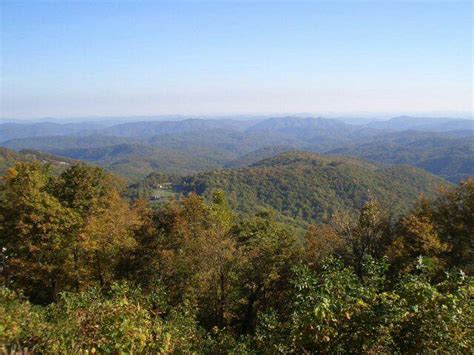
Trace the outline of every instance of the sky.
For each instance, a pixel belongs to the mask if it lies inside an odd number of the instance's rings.
[[[358,115],[363,114],[471,114],[473,110],[472,1],[401,0],[263,1],[179,1],[1,1],[0,117],[12,118],[149,115],[170,114],[196,115],[291,113]]]

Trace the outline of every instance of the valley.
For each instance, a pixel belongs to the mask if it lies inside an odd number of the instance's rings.
[[[121,123],[102,127],[100,123],[64,124],[35,123],[32,128],[27,124],[0,124],[4,159],[3,170],[15,160],[23,161],[42,160],[36,156],[49,156],[48,161],[56,170],[70,161],[81,161],[104,168],[126,180],[129,186],[127,194],[131,199],[142,198],[150,200],[154,205],[195,192],[209,199],[216,190],[224,190],[232,208],[242,215],[251,215],[265,210],[274,213],[276,218],[302,229],[310,223],[328,221],[333,215],[342,211],[354,213],[369,199],[374,198],[390,208],[394,215],[402,214],[412,207],[412,201],[422,193],[430,197],[440,186],[458,182],[474,175],[474,130],[469,120],[412,118],[402,117],[389,120],[357,124],[356,120],[351,124],[337,119],[302,117],[280,117],[245,120],[211,119],[187,119],[168,121],[152,121]],[[35,136],[24,137],[34,128]]]

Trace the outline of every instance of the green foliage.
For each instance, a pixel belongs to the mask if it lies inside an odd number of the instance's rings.
[[[31,351],[43,353],[77,353],[85,351],[103,353],[114,353],[147,352],[160,353],[189,352],[196,348],[202,336],[193,316],[193,311],[184,307],[169,309],[160,293],[143,294],[140,289],[132,288],[125,284],[114,284],[106,294],[96,287],[86,292],[78,293],[62,293],[58,302],[49,306],[43,310],[32,309],[29,303],[16,299],[11,291],[2,290],[1,297],[0,319],[5,326],[0,334],[3,344],[20,349],[27,348]]]
[[[117,256],[134,244],[130,232],[136,218],[127,203],[120,198],[117,185],[112,177],[98,168],[75,165],[70,167],[57,177],[51,175],[47,167],[36,163],[21,163],[7,171],[0,189],[0,244],[5,262],[3,269],[5,284],[19,288],[31,299],[39,303],[48,303],[55,299],[59,292],[81,288],[97,281],[102,285],[110,284]]]
[[[368,143],[354,144],[347,147],[343,147],[327,152],[331,154],[346,155],[359,157],[367,160],[391,165],[406,164],[421,168],[434,174],[440,176],[453,183],[457,183],[470,176],[474,176],[474,141],[471,134],[468,138],[456,138],[448,135],[406,132],[384,136]]]
[[[270,214],[261,214],[237,224],[231,232],[237,243],[237,248],[240,254],[239,263],[237,269],[238,275],[237,282],[240,300],[236,313],[241,315],[241,328],[244,334],[254,329],[257,313],[261,310],[273,305],[283,307],[285,303],[285,291],[288,287],[288,280],[290,273],[290,266],[297,260],[300,250],[297,239],[286,229],[272,220]]]
[[[271,208],[285,216],[298,220],[303,225],[302,221],[311,222],[327,222],[337,211],[345,211],[355,214],[367,200],[373,197],[383,205],[391,206],[392,212],[398,214],[408,210],[420,192],[430,193],[441,181],[420,170],[407,167],[382,168],[356,159],[329,157],[308,153],[293,153],[282,154],[274,158],[265,160],[248,168],[223,170],[199,174],[185,179],[177,187],[180,192],[195,192],[209,197],[216,188],[224,190],[233,209],[245,214],[253,214],[262,208]]]
[[[4,251],[4,257],[7,261],[4,270],[6,285],[12,284],[21,289],[30,297],[34,297],[37,302],[47,302],[55,297],[58,291],[65,289],[70,282],[71,275],[66,268],[71,260],[68,251],[74,237],[73,231],[78,220],[77,214],[63,206],[58,199],[47,192],[51,177],[46,167],[36,163],[31,164],[21,163],[14,168],[10,169],[5,177],[5,184],[1,186],[0,217],[0,244]]]
[[[401,353],[416,353],[428,351],[437,351],[453,353],[464,353],[470,351],[473,345],[473,332],[470,325],[474,319],[474,311],[471,299],[472,295],[472,281],[462,277],[453,277],[440,284],[431,284],[423,274],[404,277],[390,290],[386,289],[384,280],[388,264],[376,263],[370,258],[364,262],[364,274],[362,278],[358,277],[352,269],[344,267],[341,263],[335,260],[329,260],[321,273],[316,274],[305,267],[297,268],[292,299],[292,309],[290,319],[285,319],[286,315],[273,312],[263,315],[257,332],[258,346],[262,349],[273,349],[273,351],[302,353],[336,352]]]
[[[30,347],[33,343],[37,341],[45,326],[44,323],[45,322],[44,311],[40,308],[32,306],[29,302],[18,296],[15,292],[4,287],[0,287],[0,348],[4,353],[7,348],[11,351],[21,350],[25,347]]]
[[[0,346],[3,352],[17,352],[24,348],[37,353],[259,353],[422,353],[427,352],[468,353],[474,346],[472,324],[474,320],[472,265],[473,245],[473,182],[469,180],[456,187],[442,190],[436,198],[422,198],[412,211],[398,219],[371,196],[376,188],[356,207],[340,212],[300,234],[279,220],[272,209],[245,216],[234,213],[223,190],[204,191],[207,199],[194,193],[153,207],[141,199],[130,202],[122,197],[122,182],[98,168],[74,164],[57,176],[40,163],[21,163],[8,170],[0,185],[0,268],[3,286],[0,290]],[[367,170],[367,179],[380,169],[359,161],[334,160],[292,153],[257,164],[258,172],[278,185],[280,169],[285,177],[319,171],[318,179],[340,176],[342,172]],[[341,189],[348,180],[326,180]],[[149,177],[150,185],[170,176]],[[303,184],[310,194],[312,186]],[[337,199],[332,200],[336,212]]]
[[[473,242],[474,228],[474,182],[471,178],[462,182],[455,188],[442,190],[436,199],[429,200],[425,198],[419,201],[417,208],[412,213],[401,220],[398,227],[399,231],[391,248],[391,255],[398,264],[407,265],[411,259],[420,255],[430,257],[439,266],[440,272],[447,268],[460,268],[468,274],[472,275],[474,271],[474,246]]]
[[[0,148],[0,176],[6,173],[8,169],[14,167],[16,163],[21,162],[35,162],[47,165],[50,167],[55,174],[59,174],[72,164],[75,164],[73,160],[66,158],[62,158],[58,157],[48,154],[37,151],[29,150],[22,150],[21,152],[17,152],[1,147]]]

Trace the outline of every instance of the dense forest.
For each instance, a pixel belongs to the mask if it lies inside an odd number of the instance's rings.
[[[389,166],[406,164],[420,168],[454,183],[465,179],[474,174],[474,126],[472,120],[451,118],[436,118],[396,117],[390,120],[365,123],[354,120],[344,121],[340,119],[317,117],[260,117],[251,119],[198,119],[194,118],[171,120],[118,123],[99,121],[58,124],[49,122],[37,123],[0,123],[0,146],[18,151],[25,150],[36,150],[62,157],[84,161],[101,167],[135,182],[154,172],[187,175],[217,169],[249,166],[265,158],[270,158],[287,151],[295,150],[333,155],[351,155]]]
[[[398,164],[407,164],[418,167],[442,177],[451,182],[456,183],[469,177],[474,175],[474,135],[470,134],[465,137],[453,137],[440,134],[422,134],[414,132],[402,132],[404,133],[387,134],[368,143],[353,144],[348,146],[335,149],[328,152],[330,154],[350,155],[366,159],[370,161],[393,165]]]
[[[227,195],[232,208],[245,213],[254,213],[262,209],[273,209],[284,216],[307,222],[324,222],[336,212],[341,210],[356,212],[369,198],[375,198],[382,204],[390,207],[394,214],[406,210],[420,193],[430,194],[437,185],[442,185],[443,181],[421,170],[407,166],[381,167],[361,160],[344,157],[337,157],[301,152],[289,152],[258,162],[247,168],[218,170],[199,174],[184,178],[176,185],[177,191],[192,192],[209,197],[217,189],[222,189]]]
[[[384,201],[386,189],[366,197],[349,211],[336,209],[322,221],[312,218],[304,233],[297,233],[270,212],[262,210],[243,214],[232,209],[224,192],[216,188],[201,197],[192,192],[162,204],[149,205],[148,201],[126,198],[126,186],[121,180],[98,167],[70,164],[61,171],[51,169],[50,165],[35,161],[18,163],[7,170],[0,183],[0,245],[1,249],[0,342],[4,352],[26,350],[41,353],[120,352],[151,353],[418,353],[422,352],[469,353],[474,348],[473,319],[474,181],[468,178],[455,186],[446,184],[431,196],[413,197],[411,208],[396,216]],[[295,158],[306,159],[304,166],[327,165],[318,179],[330,179],[334,168],[349,173],[346,160],[337,162],[292,154],[276,157],[292,171]],[[262,180],[270,179],[275,161],[271,159],[254,165],[259,172],[270,171]],[[372,165],[354,160],[350,168],[358,166],[368,174],[378,171]],[[279,186],[269,180],[268,192]],[[311,194],[311,184],[300,186]],[[303,205],[305,213],[314,213]],[[156,176],[157,182],[168,177]]]
[[[31,150],[24,150],[20,152],[16,152],[9,149],[4,148],[0,147],[0,175],[4,175],[9,168],[13,167],[16,163],[21,162],[37,162],[43,164],[48,164],[54,173],[59,173],[63,171],[68,167],[73,164],[79,162],[68,158],[60,157],[37,151]]]

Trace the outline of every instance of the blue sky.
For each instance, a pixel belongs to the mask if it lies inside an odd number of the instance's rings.
[[[27,1],[1,1],[1,116],[10,118],[95,116],[104,115],[283,113],[308,112],[317,114],[440,113],[464,113],[472,111],[472,1],[410,1],[406,0],[352,1],[203,1],[184,1]]]

